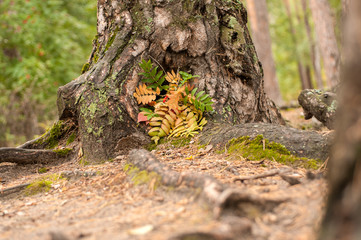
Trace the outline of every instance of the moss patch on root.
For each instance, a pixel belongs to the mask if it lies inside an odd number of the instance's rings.
[[[51,188],[52,184],[60,182],[64,180],[61,176],[60,174],[51,174],[38,179],[34,181],[24,190],[26,195],[28,196],[33,195],[40,193],[49,191]]]
[[[153,172],[149,172],[145,170],[141,170],[132,164],[126,164],[123,169],[126,174],[130,176],[131,180],[134,184],[135,185],[139,185],[146,184],[148,185],[150,190],[153,191],[157,189],[161,184],[161,178],[157,173]]]
[[[61,137],[67,129],[65,128],[68,128],[64,122],[63,121],[59,121],[53,125],[47,132],[42,135],[40,139],[36,141],[36,144],[44,144],[46,149],[51,149],[55,148],[58,144]]]
[[[232,155],[239,155],[252,161],[258,161],[263,159],[267,159],[272,161],[276,161],[283,164],[292,166],[297,167],[303,167],[309,169],[318,169],[321,165],[323,161],[316,159],[310,159],[302,157],[298,157],[291,154],[287,148],[281,144],[269,141],[269,140],[264,138],[263,135],[259,135],[252,139],[248,136],[244,136],[234,139],[230,140],[227,145],[228,147],[228,152]]]
[[[58,155],[64,157],[62,156],[66,156],[73,150],[70,148],[65,148],[61,149],[56,149],[52,151],[58,154]]]

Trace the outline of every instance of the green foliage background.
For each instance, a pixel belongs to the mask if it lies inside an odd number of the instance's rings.
[[[301,0],[289,0],[290,4],[292,20],[296,33],[296,46],[293,42],[289,23],[289,19],[287,15],[283,0],[267,0],[270,24],[270,30],[272,41],[272,50],[276,65],[276,70],[282,96],[286,103],[292,101],[296,100],[301,90],[301,82],[298,71],[297,62],[297,56],[299,56],[303,64],[311,66],[311,77],[313,82],[313,86],[316,87],[315,77],[314,79],[310,52],[310,43],[308,40],[303,19],[304,15],[301,3]],[[336,27],[335,31],[340,43],[340,21],[342,10],[342,5],[340,0],[329,0],[332,9]],[[308,14],[309,22],[313,31],[313,39],[316,40],[313,23],[312,15],[310,9],[308,9]],[[301,21],[297,20],[297,14],[299,14]],[[325,76],[322,77],[325,81]]]
[[[91,41],[96,33],[96,0],[3,0],[0,4],[0,122],[0,146],[17,144],[34,134],[40,134],[41,130],[34,126],[38,122],[45,124],[56,119],[56,94],[58,87],[63,85],[80,75],[81,68],[91,52]],[[33,127],[33,131],[29,131],[22,126]],[[28,112],[33,110],[34,114]],[[14,137],[24,135],[20,138]]]

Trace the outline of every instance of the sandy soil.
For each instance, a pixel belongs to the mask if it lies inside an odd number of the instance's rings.
[[[76,160],[45,166],[38,165],[20,166],[8,163],[0,163],[0,177],[2,181],[0,190],[26,183],[57,173],[65,173],[66,178],[53,182],[49,191],[29,196],[24,190],[9,194],[0,194],[0,239],[169,239],[187,232],[227,232],[227,225],[224,220],[215,218],[211,207],[199,196],[199,190],[182,187],[176,189],[163,186],[155,188],[154,181],[151,180],[143,184],[135,184],[135,180],[123,171],[128,156],[118,156],[115,160],[98,165],[82,166]],[[291,169],[289,174],[300,180],[301,184],[291,185],[279,176],[234,182],[235,178],[242,176],[252,176],[272,170],[287,167],[276,162],[265,159],[259,162],[248,161],[241,156],[235,157],[216,153],[213,148],[206,151],[192,145],[180,148],[169,146],[164,146],[153,152],[161,162],[178,172],[188,171],[211,175],[223,183],[240,190],[270,199],[281,199],[285,201],[271,209],[261,211],[251,206],[238,220],[244,219],[249,225],[252,239],[315,239],[317,230],[321,220],[324,206],[324,198],[327,192],[327,183],[323,177],[311,180],[306,177],[307,170],[301,168]],[[47,173],[38,174],[39,168],[47,167]],[[236,237],[231,239],[243,239],[242,236]],[[312,173],[318,174],[318,170]],[[297,111],[294,115],[298,117]]]

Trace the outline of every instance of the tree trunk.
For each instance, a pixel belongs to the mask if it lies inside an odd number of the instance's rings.
[[[308,79],[308,76],[307,71],[301,60],[300,54],[296,51],[296,57],[298,69],[302,87],[302,89],[306,89],[311,88],[310,84],[310,79]],[[286,8],[286,12],[288,17],[291,35],[292,35],[292,40],[294,44],[295,47],[295,49],[298,44],[296,33],[295,29],[293,24],[291,11],[289,2],[288,0],[284,0],[284,4]]]
[[[361,21],[361,1],[351,1],[350,5],[345,34],[343,50],[344,67],[342,77],[340,108],[339,107],[336,123],[336,140],[329,166],[329,184],[330,190],[325,218],[324,219],[320,239],[329,240],[338,239],[342,240],[345,239],[352,240],[361,239],[361,177],[361,112],[361,99],[360,95],[361,87],[361,31],[360,27]]]
[[[283,121],[276,107],[264,94],[262,69],[247,28],[247,14],[243,4],[232,1],[228,2],[218,0],[198,1],[152,1],[148,0],[128,1],[112,1],[98,0],[98,14],[97,35],[94,41],[94,47],[88,63],[84,67],[83,75],[58,90],[59,119],[73,119],[79,124],[79,134],[85,158],[89,161],[97,161],[111,158],[120,153],[149,141],[144,130],[137,126],[138,104],[132,96],[140,80],[138,75],[140,71],[139,64],[142,59],[150,59],[159,64],[167,71],[179,69],[200,76],[194,83],[200,90],[204,90],[214,99],[212,119],[219,121],[226,121],[234,123],[255,122],[263,122],[282,123]]]
[[[314,20],[316,35],[320,44],[320,48],[328,84],[330,88],[334,87],[338,84],[339,80],[340,55],[338,49],[337,42],[334,30],[333,18],[332,18],[330,6],[327,0],[312,0],[310,5],[312,14]]]
[[[282,99],[276,74],[276,69],[275,64],[272,53],[272,41],[270,36],[269,23],[268,12],[266,0],[247,0],[247,7],[251,25],[252,37],[255,46],[264,71],[264,81],[265,91],[268,96],[278,105],[282,105]]]
[[[309,22],[309,18],[308,9],[309,11],[308,4],[308,0],[302,0],[302,7],[304,14],[304,22],[306,30],[307,37],[310,45],[310,52],[312,64],[318,90],[319,89],[323,89],[323,84],[321,72],[321,68],[319,60],[317,56],[316,47],[316,45],[312,35],[312,32],[311,27]]]

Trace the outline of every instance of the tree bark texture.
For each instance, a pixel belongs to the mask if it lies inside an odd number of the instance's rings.
[[[337,114],[336,125],[336,141],[333,150],[333,154],[329,164],[329,184],[330,190],[327,208],[322,227],[320,239],[325,240],[342,239],[352,240],[361,239],[361,192],[360,190],[361,184],[361,98],[360,94],[361,88],[361,26],[361,1],[351,1],[346,25],[343,50],[344,62],[341,89],[340,107]]]
[[[274,60],[272,52],[272,41],[270,36],[268,12],[266,0],[247,0],[247,8],[250,21],[251,25],[252,39],[254,43],[257,53],[262,64],[263,69],[264,73],[264,85],[266,94],[278,105],[282,105],[282,97],[280,91],[278,80],[276,74],[276,69]]]
[[[334,30],[333,18],[331,12],[330,6],[328,0],[310,0],[310,6],[314,22],[316,35],[319,42],[320,49],[324,67],[327,78],[328,84],[330,88],[334,87],[338,84],[339,80],[340,59],[340,55]]]
[[[159,64],[167,71],[180,70],[201,76],[193,82],[199,89],[207,92],[215,101],[213,107],[215,111],[211,118],[234,123],[257,122],[283,123],[281,116],[273,103],[264,94],[262,69],[247,29],[247,14],[243,4],[233,1],[210,0],[184,1],[156,0],[118,1],[98,0],[98,11],[97,35],[93,42],[94,48],[81,76],[58,90],[59,119],[74,119],[79,124],[79,134],[85,157],[90,161],[112,158],[123,151],[142,145],[148,141],[144,130],[137,127],[138,106],[132,95],[140,80],[138,73],[140,72],[139,64],[142,59],[150,59],[155,63]]]

